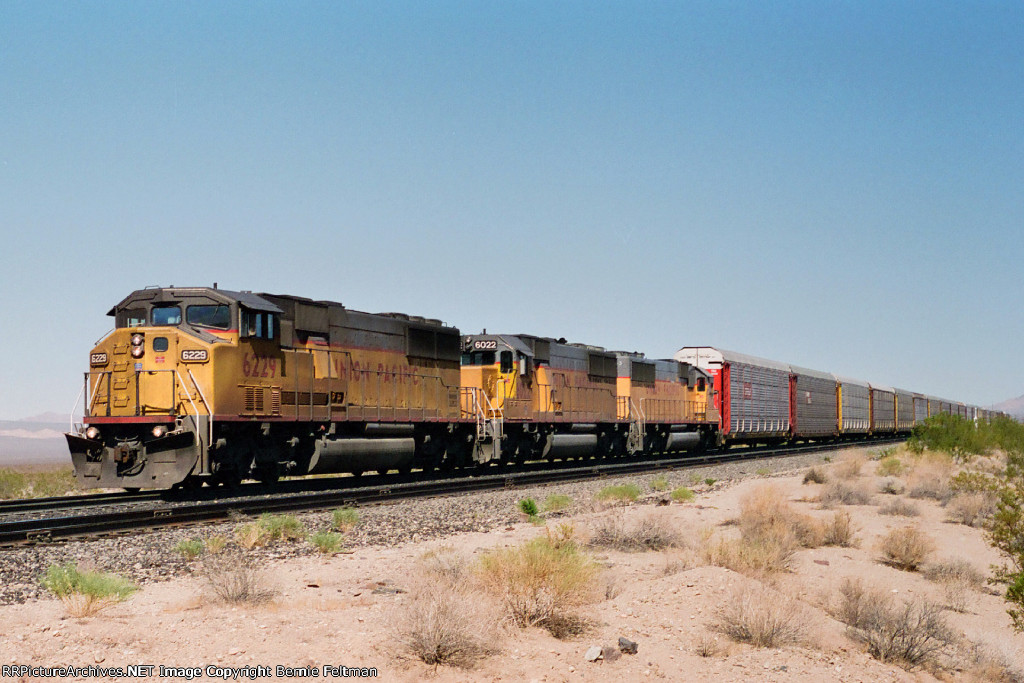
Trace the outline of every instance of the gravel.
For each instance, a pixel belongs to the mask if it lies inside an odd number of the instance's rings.
[[[594,496],[603,487],[632,482],[640,485],[645,494],[637,504],[667,502],[668,492],[651,492],[648,481],[664,473],[673,487],[688,486],[696,492],[728,486],[748,477],[790,474],[822,462],[826,455],[819,452],[695,467],[664,472],[442,497],[361,508],[359,525],[345,534],[345,549],[375,546],[388,546],[443,538],[465,532],[486,532],[522,521],[516,502],[530,496],[541,506],[550,494],[565,494],[573,500],[571,507],[544,516],[557,517],[595,510]],[[77,563],[80,567],[121,574],[141,584],[164,580],[196,571],[197,561],[186,561],[174,547],[183,540],[220,535],[232,540],[235,528],[252,520],[247,517],[238,520],[179,528],[161,529],[116,536],[5,549],[0,549],[0,604],[13,604],[48,596],[37,578],[52,564]],[[276,541],[268,545],[247,551],[260,565],[268,561],[316,554],[315,546],[305,541]],[[332,524],[330,511],[295,514],[309,533],[328,530]],[[715,480],[711,487],[704,481]]]

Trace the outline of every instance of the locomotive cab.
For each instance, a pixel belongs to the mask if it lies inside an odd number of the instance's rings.
[[[212,474],[206,455],[212,441],[213,404],[215,391],[212,360],[217,352],[244,344],[271,356],[277,330],[275,307],[244,294],[206,288],[139,289],[110,310],[116,327],[92,349],[83,389],[85,408],[82,424],[77,431],[66,435],[79,482],[84,487],[166,488],[184,481],[189,475]]]

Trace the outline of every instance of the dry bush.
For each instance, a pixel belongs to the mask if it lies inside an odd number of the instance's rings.
[[[423,574],[434,577],[438,579],[455,583],[464,581],[469,575],[469,564],[465,557],[448,544],[426,552],[419,558],[419,568]]]
[[[455,552],[446,551],[422,558],[419,574],[411,580],[408,598],[398,605],[389,617],[390,627],[401,652],[431,665],[441,664],[468,667],[481,658],[498,651],[501,633],[500,622],[500,608],[472,582],[453,577],[449,570],[456,566],[466,566],[465,558],[455,559]]]
[[[704,632],[698,637],[694,652],[704,658],[708,658],[716,656],[722,652],[722,648],[716,637],[709,633]]]
[[[1024,648],[1009,638],[999,638],[986,634],[968,643],[966,655],[966,674],[980,681],[1003,683],[1024,683]]]
[[[557,547],[546,538],[540,537],[513,548],[495,550],[483,556],[480,561],[478,575],[484,586],[502,601],[512,621],[520,627],[537,625],[548,629],[556,636],[565,633],[571,620],[582,621],[573,615],[572,610],[597,598],[598,581],[598,566],[572,542]]]
[[[982,492],[956,494],[947,504],[947,512],[951,521],[970,526],[982,526],[995,514],[997,500],[993,494]]]
[[[758,647],[776,647],[802,641],[806,634],[807,614],[800,602],[776,591],[761,587],[745,586],[730,596],[718,610],[714,624],[717,629],[736,641],[749,643]]]
[[[267,577],[252,558],[239,552],[222,551],[216,554],[206,556],[199,571],[206,588],[216,601],[231,604],[245,604],[256,605],[268,602],[276,595],[276,591],[269,585]]]
[[[670,550],[664,554],[664,563],[662,569],[662,574],[667,576],[686,571],[698,565],[698,559],[696,554],[691,548],[683,548]]]
[[[267,529],[262,525],[255,522],[240,525],[235,530],[235,539],[238,545],[247,550],[266,545],[270,539]]]
[[[822,545],[825,533],[823,525],[812,517],[798,512],[785,500],[780,490],[771,485],[759,487],[746,496],[741,501],[741,510],[738,522],[743,539],[752,542],[768,541],[783,544],[795,544],[804,547],[812,548]]]
[[[917,505],[902,498],[895,498],[889,500],[879,508],[879,514],[893,516],[903,516],[905,517],[918,516],[920,511]]]
[[[981,589],[985,580],[984,575],[968,562],[960,559],[950,559],[945,561],[929,564],[923,568],[922,572],[925,577],[942,585],[947,607],[956,612],[966,612],[974,592]]]
[[[855,484],[844,481],[832,481],[819,496],[819,502],[823,508],[829,508],[838,505],[869,505],[872,500],[872,494],[866,483]]]
[[[807,470],[803,479],[803,484],[825,484],[829,479],[823,469],[816,467],[812,467]]]
[[[932,457],[922,457],[914,466],[907,478],[909,495],[914,498],[929,498],[945,502],[951,496],[950,481],[954,467],[951,459],[932,455]]]
[[[742,537],[738,539],[725,539],[706,542],[701,549],[702,560],[708,564],[724,567],[740,573],[755,577],[761,577],[789,570],[796,547],[793,541],[783,542],[768,539],[749,540]]]
[[[683,545],[683,539],[679,530],[666,518],[660,515],[650,515],[636,522],[631,523],[624,521],[620,515],[603,518],[591,533],[590,545],[605,548],[609,548],[626,552],[660,551],[669,548],[679,547]]]
[[[824,534],[823,545],[831,546],[850,547],[854,547],[859,544],[854,537],[856,528],[849,513],[844,511],[838,511],[833,514],[833,520],[824,526]]]
[[[864,456],[859,454],[844,455],[841,460],[832,467],[832,471],[836,478],[847,480],[856,478],[860,476],[865,460]]]
[[[879,491],[884,494],[893,495],[900,495],[904,493],[906,488],[902,481],[893,477],[888,477],[883,480],[879,486]]]
[[[880,661],[897,663],[909,669],[932,661],[941,650],[955,641],[955,633],[945,624],[941,607],[922,600],[917,600],[895,605],[890,595],[875,589],[868,589],[860,582],[847,579],[839,589],[840,601],[832,613],[835,617],[848,625],[851,636],[866,644],[871,655]]]
[[[913,525],[892,530],[881,539],[878,546],[884,557],[884,562],[899,569],[907,571],[916,571],[918,567],[924,563],[935,547],[933,541]]]

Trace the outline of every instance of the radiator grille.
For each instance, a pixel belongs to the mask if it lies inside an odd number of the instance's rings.
[[[257,413],[262,413],[264,410],[264,399],[262,387],[245,387],[245,392],[244,407],[246,412]]]

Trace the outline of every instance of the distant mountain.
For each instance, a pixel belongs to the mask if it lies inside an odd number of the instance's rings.
[[[67,423],[69,420],[69,413],[44,412],[38,415],[33,416],[20,419],[19,422],[38,423]]]
[[[1004,412],[1019,419],[1024,419],[1024,395],[1013,399],[1007,400],[992,406],[992,409]]]
[[[47,464],[69,462],[68,448],[62,433],[69,429],[69,416],[48,412],[21,420],[10,421],[0,420],[0,468],[18,465]]]

